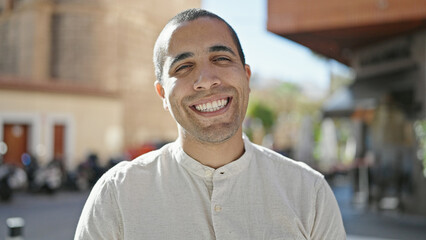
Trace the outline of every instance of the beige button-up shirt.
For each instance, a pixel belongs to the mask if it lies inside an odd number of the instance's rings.
[[[302,163],[291,160],[265,148],[255,145],[245,139],[245,153],[238,159],[220,168],[215,169],[205,166],[188,156],[176,142],[167,145],[160,149],[141,156],[131,162],[123,162],[106,173],[95,185],[83,209],[76,231],[75,239],[130,239],[134,240],[147,239],[163,240],[168,239],[196,240],[213,239],[224,240],[247,239],[327,239],[338,240],[346,238],[339,209],[333,194],[322,175]]]

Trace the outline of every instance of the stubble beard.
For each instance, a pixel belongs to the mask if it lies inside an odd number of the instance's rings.
[[[209,123],[204,122],[192,112],[193,110],[186,107],[183,111],[176,115],[174,117],[178,124],[179,133],[183,139],[192,140],[205,144],[217,144],[224,143],[236,134],[241,126],[243,116],[245,115],[241,112],[244,107],[239,104],[241,100],[236,89],[230,87],[225,90],[221,90],[217,92],[225,92],[230,93],[233,98],[230,104],[228,111],[233,111],[232,116],[224,121],[223,119],[219,118]],[[193,102],[193,99],[199,98],[199,96],[190,96],[183,99],[181,106],[186,106],[185,102]],[[187,120],[180,117],[180,116],[186,116]],[[180,109],[176,106],[173,108],[178,110]]]
[[[183,129],[184,133],[188,138],[190,136],[195,139],[199,142],[206,144],[219,144],[225,142],[235,135],[239,128],[239,117],[233,117],[232,121],[228,123],[221,123],[213,124],[207,127],[194,125],[192,129]]]

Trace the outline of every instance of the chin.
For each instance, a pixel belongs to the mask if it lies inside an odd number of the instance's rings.
[[[220,144],[225,142],[232,138],[237,132],[239,128],[234,126],[235,127],[228,128],[230,127],[222,127],[219,129],[215,127],[214,129],[210,129],[202,131],[199,132],[203,134],[198,134],[198,139],[203,142],[213,144]]]

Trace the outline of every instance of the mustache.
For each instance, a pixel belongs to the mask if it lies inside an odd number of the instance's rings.
[[[212,96],[220,94],[224,94],[228,95],[233,96],[237,94],[237,92],[235,88],[231,87],[219,86],[221,87],[216,87],[211,89],[207,91],[201,91],[189,96],[187,96],[182,100],[185,102],[192,102],[203,98],[207,98]]]

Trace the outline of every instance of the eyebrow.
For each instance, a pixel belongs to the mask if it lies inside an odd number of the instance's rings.
[[[194,54],[190,52],[185,52],[180,54],[179,54],[175,57],[174,57],[170,66],[171,67],[173,67],[173,65],[180,61],[190,57],[194,56]]]
[[[235,56],[236,56],[235,52],[230,48],[226,46],[222,45],[215,45],[209,48],[209,52],[219,52],[223,51],[228,52]]]

